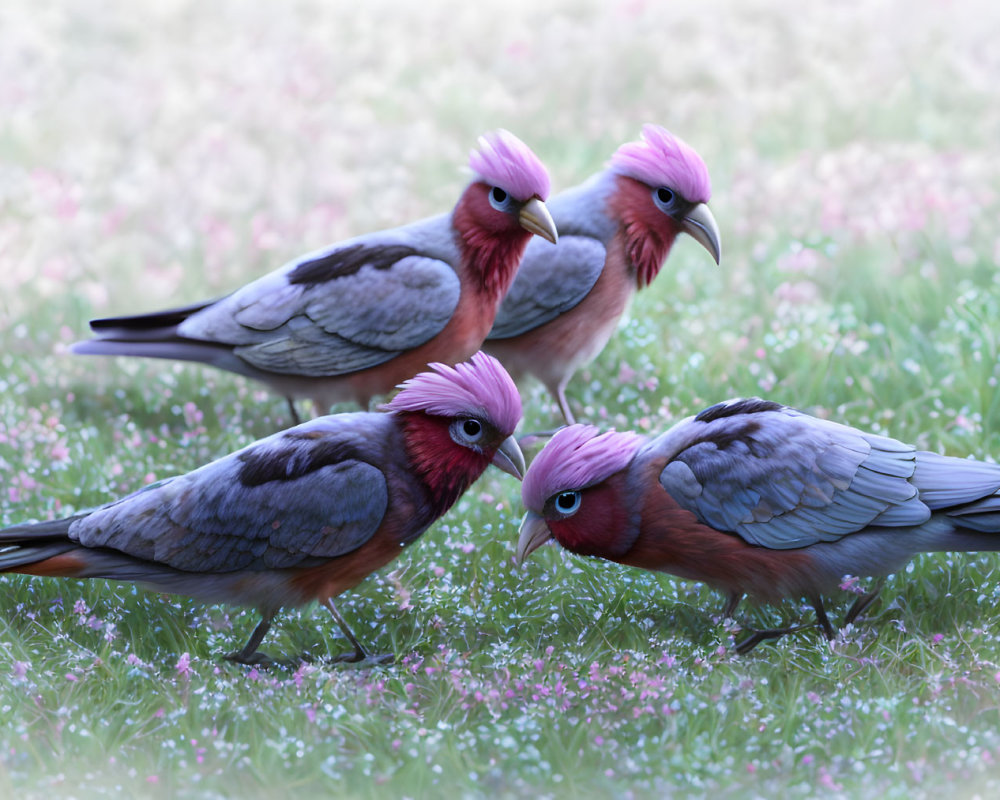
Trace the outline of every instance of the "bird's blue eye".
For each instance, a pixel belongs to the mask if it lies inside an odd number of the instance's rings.
[[[482,431],[482,425],[478,420],[472,419],[468,419],[463,422],[462,428],[467,437],[472,438],[478,438]]]
[[[580,492],[574,491],[566,491],[558,494],[555,499],[555,507],[558,512],[564,515],[569,515],[574,513],[579,509],[581,502],[581,496]]]
[[[509,204],[509,196],[506,191],[498,187],[493,187],[489,194],[489,199],[492,206],[498,210],[505,211]]]
[[[674,210],[676,196],[674,191],[666,187],[659,187],[654,190],[652,194],[655,205],[663,212],[668,213]]]
[[[464,446],[476,444],[483,438],[485,432],[483,424],[480,420],[473,418],[456,419],[450,426],[451,436],[454,441]]]

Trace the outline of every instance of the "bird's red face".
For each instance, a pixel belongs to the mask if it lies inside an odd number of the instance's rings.
[[[688,233],[707,249],[718,263],[720,256],[719,233],[714,219],[706,205],[689,201],[669,186],[652,186],[631,177],[616,175],[615,180],[616,187],[607,200],[609,213],[620,221],[624,230],[626,254],[635,267],[640,288],[649,284],[655,277],[669,254],[675,240],[680,233]]]
[[[631,544],[625,534],[628,521],[628,505],[625,501],[625,473],[621,472],[600,483],[583,489],[571,489],[559,492],[549,497],[537,515],[540,535],[544,535],[541,524],[547,528],[552,537],[564,548],[580,555],[595,556],[612,559],[626,551]]]
[[[631,462],[644,440],[635,433],[610,431],[602,433],[592,426],[574,425],[559,430],[533,461],[522,483],[522,500],[528,511],[522,524],[517,547],[517,559],[519,563],[542,544],[553,538],[571,552],[615,560],[626,553],[634,543],[640,500],[630,496],[627,479]]]
[[[451,506],[491,463],[520,479],[525,471],[523,455],[512,436],[512,430],[501,429],[491,420],[483,416],[471,414],[465,416],[447,417],[418,412],[404,413],[404,427],[407,450],[414,468],[423,478],[434,500],[445,510]]]
[[[502,297],[510,286],[526,246],[532,235],[537,234],[552,242],[557,240],[556,227],[543,201],[536,195],[522,202],[500,187],[477,181],[467,187],[454,211],[453,222],[459,237],[465,265],[479,280],[481,288],[488,294]]]

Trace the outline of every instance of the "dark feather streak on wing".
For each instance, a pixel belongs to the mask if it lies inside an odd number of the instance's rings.
[[[279,450],[261,449],[250,450],[238,456],[242,466],[237,477],[244,487],[258,486],[271,481],[287,481],[297,479],[324,466],[350,460],[363,460],[360,451],[354,443],[338,438],[313,436],[308,433],[289,432],[285,434],[286,446]],[[314,442],[309,448],[303,448],[298,443],[312,438]]]
[[[695,421],[708,423],[723,418],[744,414],[751,414],[769,411],[780,411],[784,406],[778,403],[758,398],[746,398],[733,401],[719,403],[703,410],[695,417]]]
[[[377,246],[358,244],[335,250],[327,255],[298,264],[288,275],[288,282],[293,285],[314,286],[325,282],[357,273],[361,268],[367,265],[377,269],[387,269],[403,258],[420,254],[416,249],[403,245],[383,245]]]

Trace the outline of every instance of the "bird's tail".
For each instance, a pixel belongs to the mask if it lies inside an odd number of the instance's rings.
[[[77,516],[65,519],[17,525],[0,531],[0,572],[16,572],[25,574],[63,577],[79,575],[83,563],[74,553],[80,547],[68,537],[69,526]]]
[[[96,337],[71,345],[71,352],[79,355],[130,356],[189,361],[207,364],[255,378],[256,371],[235,355],[231,345],[188,338],[178,333],[178,327],[192,315],[212,304],[212,300],[189,306],[141,315],[96,319],[89,323]]]
[[[935,514],[948,520],[950,530],[935,537],[929,544],[928,550],[949,551],[1000,551],[1000,465],[924,452],[917,453],[915,471],[912,480],[919,492],[920,498]]]

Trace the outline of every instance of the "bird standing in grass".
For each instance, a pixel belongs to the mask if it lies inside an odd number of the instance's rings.
[[[0,571],[50,577],[101,578],[136,583],[158,591],[188,595],[201,600],[257,607],[263,618],[244,648],[226,657],[245,664],[269,663],[257,649],[278,610],[317,601],[327,607],[354,648],[343,660],[360,661],[370,659],[335,607],[332,599],[396,557],[450,507],[491,463],[520,478],[524,470],[524,459],[512,434],[521,416],[520,396],[499,362],[481,353],[454,367],[437,364],[405,382],[383,413],[359,412],[321,417],[271,436],[187,474],[161,481],[98,509],[66,519],[20,525],[0,531]]]
[[[706,248],[718,264],[721,256],[719,229],[706,204],[711,194],[709,175],[703,160],[690,146],[661,127],[646,124],[640,141],[624,144],[615,152],[607,169],[576,188],[557,194],[548,205],[561,235],[558,244],[539,241],[529,243],[515,281],[502,304],[484,349],[500,359],[517,380],[524,374],[536,376],[556,399],[567,423],[575,421],[564,391],[574,373],[601,353],[637,290],[648,286],[660,271],[678,235],[685,232]]]
[[[1000,466],[916,450],[913,446],[811,416],[767,400],[745,399],[712,406],[654,438],[578,425],[560,430],[533,461],[523,481],[522,498],[528,510],[521,527],[516,556],[518,564],[543,543],[553,538],[569,551],[705,582],[729,596],[726,614],[730,616],[745,593],[771,603],[804,596],[814,607],[818,623],[829,640],[835,637],[821,598],[838,587],[844,576],[882,576],[897,570],[920,551],[1000,551]],[[799,628],[755,631],[736,648],[740,652]],[[845,617],[848,624],[870,605],[879,587],[857,599]]]
[[[544,203],[550,188],[548,173],[536,155],[514,135],[503,130],[481,137],[469,160],[475,176],[452,212],[402,227],[360,236],[304,256],[218,300],[161,312],[91,321],[96,338],[76,344],[72,351],[79,354],[153,357],[201,362],[260,380],[288,398],[293,419],[298,420],[294,398],[310,397],[319,413],[325,413],[334,402],[354,401],[366,408],[372,397],[383,394],[433,361],[452,363],[466,359],[479,349],[491,327],[500,302],[510,286],[528,240],[535,233],[555,243],[558,232]]]

